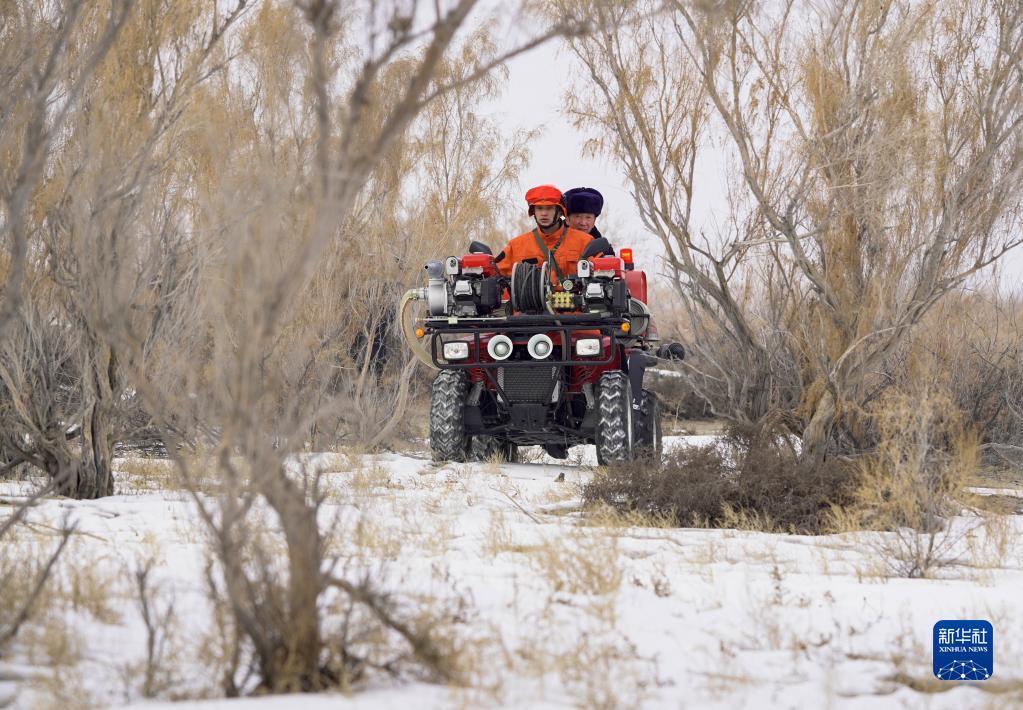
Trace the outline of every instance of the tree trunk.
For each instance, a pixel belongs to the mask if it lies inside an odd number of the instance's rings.
[[[94,402],[87,410],[83,419],[80,446],[71,450],[62,442],[44,454],[48,474],[55,485],[55,492],[59,495],[81,500],[94,499],[113,495],[114,489],[112,466],[113,419],[110,408]]]
[[[836,411],[834,395],[829,389],[825,389],[817,403],[809,420],[803,432],[800,456],[800,463],[807,470],[814,470],[823,463],[827,450],[828,443],[832,433]]]
[[[69,451],[48,452],[46,456],[48,463],[46,469],[50,477],[55,482],[55,494],[81,500],[96,499],[114,494],[114,489],[110,455],[111,447],[109,433],[96,432],[90,425],[87,416],[86,427],[93,430],[89,434],[84,433],[80,457]]]
[[[79,468],[77,462],[65,448],[42,451],[41,456],[46,462],[45,469],[54,486],[55,494],[74,498],[78,488],[78,472]]]
[[[92,499],[113,495],[112,456],[115,407],[115,360],[111,347],[96,337],[92,337],[92,353],[84,380],[86,397],[91,397],[83,418],[77,489],[72,496],[79,499]]]
[[[112,417],[107,406],[97,402],[90,407],[83,422],[79,485],[78,493],[75,497],[81,499],[93,499],[113,495],[114,491],[112,468]]]
[[[289,568],[287,614],[280,637],[285,643],[273,683],[276,692],[318,691],[328,686],[321,667],[322,644],[318,603],[322,587],[321,570],[322,548],[314,507],[307,505],[303,491],[287,480],[270,482],[267,500],[279,517],[287,545]],[[279,470],[278,475],[283,479],[285,472]]]

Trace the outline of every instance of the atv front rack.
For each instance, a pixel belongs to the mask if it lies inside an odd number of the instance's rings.
[[[617,356],[618,336],[622,334],[621,327],[628,319],[610,319],[594,314],[567,314],[563,315],[521,315],[493,318],[472,317],[464,318],[434,317],[426,319],[424,325],[430,337],[430,354],[434,365],[441,369],[455,369],[488,368],[547,365],[554,366],[603,366],[611,364]],[[502,334],[512,337],[528,337],[539,332],[556,333],[561,347],[562,360],[545,359],[481,361],[480,356],[483,350],[480,336]],[[601,336],[610,336],[610,341],[606,357],[596,356],[574,356],[570,334],[579,331],[599,331]],[[442,336],[473,335],[473,346],[470,359],[454,362],[449,362],[438,356],[438,343],[442,342]]]

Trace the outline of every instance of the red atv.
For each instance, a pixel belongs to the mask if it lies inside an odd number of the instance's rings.
[[[435,461],[485,460],[495,456],[514,462],[518,446],[539,445],[555,458],[566,458],[569,446],[595,443],[599,464],[627,461],[639,455],[658,455],[661,448],[660,404],[655,394],[643,388],[644,369],[658,359],[649,353],[659,339],[650,321],[645,272],[634,270],[631,249],[621,249],[621,256],[594,256],[610,250],[607,240],[595,239],[577,264],[577,273],[556,283],[546,264],[517,263],[510,278],[500,274],[489,246],[473,241],[467,255],[427,263],[429,285],[415,293],[427,302],[429,314],[416,332],[420,339],[428,338],[429,358],[440,371],[433,382],[429,433]],[[679,360],[685,353],[677,343],[661,348],[659,356]]]

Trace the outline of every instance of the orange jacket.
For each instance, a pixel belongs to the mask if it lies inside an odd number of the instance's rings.
[[[561,237],[563,230],[567,230],[561,244],[554,253],[555,261],[565,276],[576,273],[577,264],[583,251],[593,239],[592,235],[567,227],[563,226],[549,234],[539,233],[548,249],[552,249]],[[514,237],[498,256],[498,267],[502,274],[510,276],[514,265],[527,259],[536,259],[538,266],[546,262],[546,255],[539,249],[532,231]]]

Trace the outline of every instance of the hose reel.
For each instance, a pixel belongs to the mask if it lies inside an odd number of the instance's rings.
[[[546,308],[546,273],[544,269],[532,263],[520,262],[513,266],[510,289],[511,301],[513,309],[523,313],[535,314],[544,312]]]

